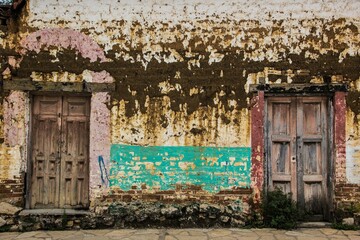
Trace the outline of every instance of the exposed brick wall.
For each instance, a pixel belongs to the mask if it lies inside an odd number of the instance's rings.
[[[142,189],[135,189],[128,191],[123,191],[117,188],[114,188],[93,200],[90,207],[92,211],[96,212],[118,202],[126,203],[137,202],[144,202],[169,204],[192,203],[211,203],[223,205],[236,204],[241,210],[242,214],[246,214],[250,212],[249,200],[252,196],[252,189],[223,190],[215,194],[210,194],[197,186],[182,186],[178,185],[176,190],[158,191],[154,191],[150,192]]]
[[[20,178],[10,179],[12,180],[6,179],[0,179],[0,202],[2,201],[7,202],[13,204],[17,206],[23,207],[24,203],[24,182],[22,177],[18,177]]]
[[[359,203],[360,195],[360,186],[357,184],[341,183],[337,183],[335,189],[335,200],[336,206],[339,210],[340,207],[340,209],[345,207],[356,206],[360,207]]]
[[[222,190],[215,194],[210,194],[205,191],[202,191],[200,187],[194,186],[184,187],[185,189],[158,191],[150,192],[139,189],[135,189],[127,191],[123,191],[119,189],[112,189],[109,193],[98,198],[99,199],[108,199],[105,201],[110,202],[117,200],[128,202],[137,200],[154,201],[159,201],[167,203],[192,202],[213,202],[222,203],[231,202],[243,199],[247,200],[251,196],[252,190],[250,189],[226,190]]]
[[[254,190],[254,198],[258,203],[261,199],[261,193],[263,189],[264,177],[264,110],[265,106],[264,97],[264,91],[259,91],[256,96],[252,99],[254,106],[252,106],[251,115],[252,120],[251,127],[251,137],[252,157],[251,161],[252,167],[251,173],[252,187]]]
[[[345,166],[346,160],[346,128],[345,130],[346,122],[346,93],[342,92],[336,92],[334,98],[334,144],[335,148],[334,150],[335,154],[334,159],[335,157],[335,179],[336,183],[342,183],[346,182],[346,164]]]
[[[359,188],[355,185],[347,183],[346,174],[346,128],[345,130],[346,122],[346,93],[342,92],[336,92],[334,98],[334,142],[335,178],[335,207],[340,207],[348,204],[356,199],[354,195],[355,191]]]

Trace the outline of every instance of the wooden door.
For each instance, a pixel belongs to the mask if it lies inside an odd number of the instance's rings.
[[[84,208],[88,206],[88,172],[89,126],[89,121],[90,109],[89,98],[84,97],[50,96],[34,96],[32,130],[32,163],[30,199],[30,208]]]
[[[273,97],[267,99],[267,109],[266,132],[267,136],[266,153],[268,177],[268,185],[269,189],[280,188],[285,192],[292,193],[293,199],[297,201],[300,207],[308,213],[317,215],[326,216],[328,209],[328,191],[327,187],[328,159],[327,149],[328,143],[327,104],[326,97]]]

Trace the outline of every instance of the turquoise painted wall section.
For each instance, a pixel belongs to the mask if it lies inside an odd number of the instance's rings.
[[[212,147],[176,146],[139,146],[115,144],[111,146],[111,164],[109,174],[110,186],[117,186],[124,190],[130,190],[134,184],[140,188],[143,183],[149,188],[157,187],[161,190],[174,190],[177,183],[184,184],[189,184],[201,186],[203,190],[214,193],[220,190],[230,188],[234,186],[241,187],[250,187],[250,169],[251,149],[244,147]]]

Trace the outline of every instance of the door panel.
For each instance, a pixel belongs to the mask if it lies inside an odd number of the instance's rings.
[[[269,190],[278,187],[287,193],[292,192],[292,198],[297,201],[300,207],[313,214],[324,214],[327,210],[327,187],[326,183],[327,175],[327,112],[326,98],[322,97],[273,97],[267,99],[267,123],[266,127],[267,141],[268,180]]]
[[[63,189],[61,191],[65,192],[64,197],[61,203],[65,206],[81,207],[83,205],[88,203],[88,153],[89,123],[90,107],[87,99],[81,98],[68,97],[64,99],[63,118],[63,140],[64,144],[62,150],[62,164],[61,168],[62,172]]]
[[[317,98],[309,97],[307,98],[298,98],[298,115],[299,121],[297,130],[299,138],[298,149],[298,156],[299,160],[298,163],[302,176],[299,180],[299,188],[303,189],[302,194],[298,198],[300,205],[308,212],[315,214],[324,214],[327,210],[327,187],[326,183],[327,175],[327,131],[326,98]]]
[[[271,163],[269,167],[270,177],[269,182],[270,188],[280,187],[284,192],[296,194],[296,178],[292,172],[295,170],[293,164],[295,164],[291,161],[294,144],[295,131],[293,130],[294,126],[293,120],[295,116],[294,102],[286,98],[273,98],[268,101],[268,121],[269,139],[268,150],[269,158]]]
[[[89,124],[90,106],[88,98],[80,97],[62,97],[34,96],[32,139],[33,144],[32,153],[32,174],[30,208],[80,208],[87,207],[88,203],[88,160],[89,138]]]
[[[31,195],[31,207],[42,207],[46,206],[51,207],[58,205],[58,195],[59,175],[57,174],[59,171],[59,152],[60,123],[59,115],[61,112],[61,97],[36,96],[34,99],[33,116],[33,133],[32,164],[32,180],[31,184],[32,188]]]

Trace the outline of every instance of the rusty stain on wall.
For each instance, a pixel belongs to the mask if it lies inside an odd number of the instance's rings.
[[[211,146],[249,146],[249,118],[247,109],[226,111],[223,105],[219,103],[216,107],[212,108],[204,107],[200,107],[195,111],[187,114],[185,102],[180,108],[178,112],[172,111],[170,107],[171,103],[171,99],[166,96],[156,99],[151,99],[146,95],[145,110],[143,114],[138,103],[135,115],[129,117],[126,113],[126,101],[112,102],[112,143],[117,143],[143,145],[151,145],[160,146],[165,144],[171,146],[200,146],[204,145]],[[216,95],[210,100],[217,101]]]

